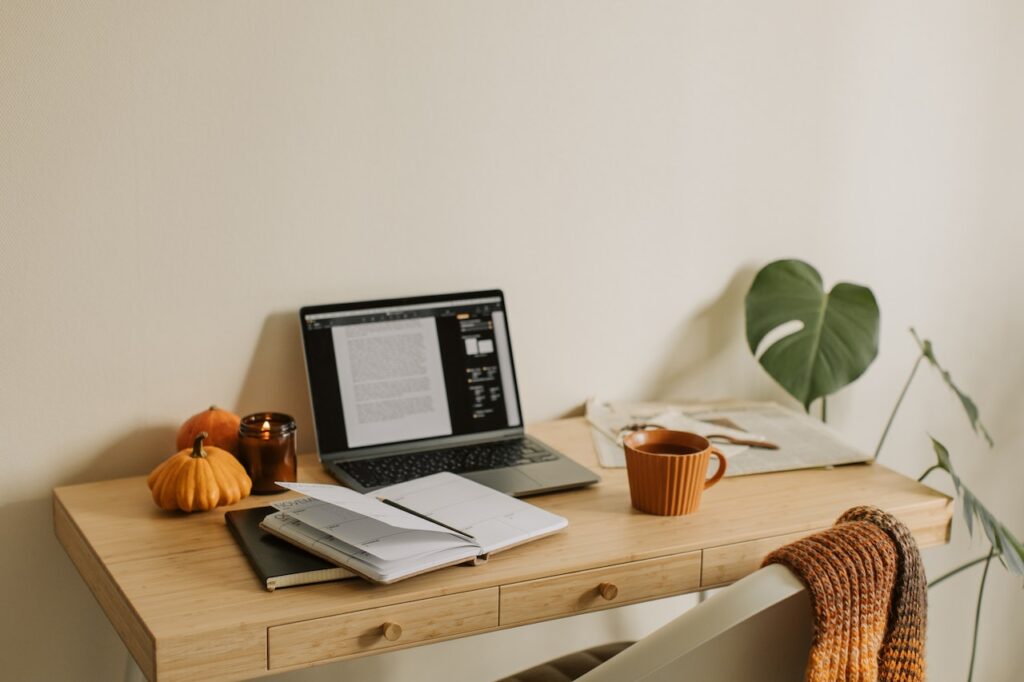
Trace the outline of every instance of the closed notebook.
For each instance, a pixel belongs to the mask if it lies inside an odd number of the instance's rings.
[[[225,519],[228,527],[249,561],[256,574],[264,584],[267,590],[354,577],[353,573],[294,546],[262,530],[259,525],[267,515],[275,511],[272,506],[226,512]]]
[[[444,472],[372,491],[366,495],[335,485],[288,483],[282,485],[307,497],[278,502],[273,505],[278,511],[264,518],[262,528],[319,556],[356,573],[373,582],[389,583],[457,563],[483,561],[489,555],[555,532],[568,526],[564,518],[455,474]]]

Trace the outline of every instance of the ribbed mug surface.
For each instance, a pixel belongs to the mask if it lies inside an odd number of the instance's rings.
[[[692,433],[667,430],[637,431],[623,439],[632,505],[641,512],[659,515],[680,515],[693,513],[698,510],[704,489],[718,482],[725,473],[726,465],[724,456],[703,437]],[[706,479],[710,459],[714,454],[719,460],[718,469],[712,479]]]

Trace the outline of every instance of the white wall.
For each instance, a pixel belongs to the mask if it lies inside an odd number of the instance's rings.
[[[10,679],[111,679],[121,675],[124,649],[50,531],[49,494],[55,485],[144,473],[167,454],[177,422],[213,401],[240,411],[274,407],[297,415],[306,448],[312,445],[294,312],[301,304],[496,286],[506,288],[527,419],[540,420],[573,411],[591,391],[623,397],[781,397],[742,346],[741,299],[755,269],[775,257],[800,256],[819,266],[827,280],[848,279],[872,285],[883,310],[882,352],[869,374],[829,404],[834,423],[864,448],[872,447],[915,351],[906,329],[911,323],[936,341],[940,357],[978,400],[998,447],[986,452],[933,374],[922,374],[895,429],[885,459],[915,477],[931,461],[925,431],[947,440],[965,479],[1021,535],[1023,316],[1021,312],[1022,201],[1024,6],[1014,2],[332,2],[4,2],[0,4],[0,500],[0,614],[0,655]],[[445,679],[485,680],[584,644],[639,635],[684,606],[677,601],[471,639],[280,677],[284,680],[364,679],[411,680],[463,660],[464,670]],[[1023,664],[1024,594],[998,565],[989,578],[977,679],[1012,679]],[[929,660],[934,681],[964,679],[978,569],[932,592]],[[957,522],[953,545],[925,553],[932,576],[984,550]]]

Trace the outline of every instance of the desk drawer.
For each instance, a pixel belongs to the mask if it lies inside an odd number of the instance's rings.
[[[735,581],[759,569],[765,556],[773,550],[812,534],[818,531],[807,531],[715,547],[704,550],[701,583],[702,588],[724,585]]]
[[[501,587],[501,622],[503,626],[571,615],[681,593],[698,589],[700,582],[701,552],[686,553],[528,581]]]
[[[271,670],[306,664],[328,659],[366,653],[464,634],[498,626],[498,587],[480,590],[411,602],[272,627],[268,628],[268,666]]]

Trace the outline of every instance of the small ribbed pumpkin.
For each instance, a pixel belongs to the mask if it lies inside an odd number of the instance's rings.
[[[232,504],[249,495],[252,484],[243,467],[233,455],[223,449],[212,446],[203,447],[203,440],[209,436],[206,432],[200,432],[195,438],[191,448],[183,449],[159,465],[150,475],[147,482],[157,505],[166,510],[180,509],[187,512],[212,509],[218,506]]]

